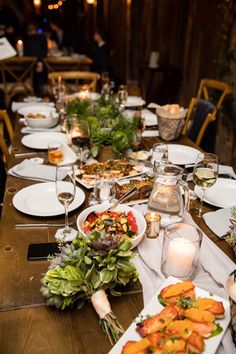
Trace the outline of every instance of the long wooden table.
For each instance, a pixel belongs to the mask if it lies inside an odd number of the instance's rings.
[[[42,275],[48,268],[48,261],[27,261],[27,254],[28,247],[30,243],[53,242],[56,228],[27,228],[15,229],[15,223],[39,222],[64,222],[64,217],[37,218],[29,216],[19,212],[12,206],[12,198],[17,191],[36,182],[8,176],[1,222],[0,253],[0,282],[1,286],[0,297],[0,352],[6,354],[10,353],[27,354],[47,353],[52,354],[71,354],[80,353],[90,354],[97,353],[102,354],[108,352],[111,347],[101,330],[98,323],[98,318],[91,304],[87,303],[81,311],[74,309],[62,311],[47,307],[44,300],[39,291]],[[123,326],[127,328],[143,307],[141,285],[137,283],[135,287],[126,292],[123,296],[110,299],[112,308]],[[231,259],[235,261],[233,251],[226,242],[218,239],[207,227],[202,220],[194,219],[201,228]],[[12,166],[22,160],[14,158],[14,153],[31,151],[21,145],[20,127],[18,124],[12,152]],[[82,206],[70,214],[70,221],[75,220],[81,210],[87,206],[87,200]],[[149,138],[143,140],[144,147],[149,147],[160,139]],[[178,143],[194,146],[187,138],[181,137]],[[85,190],[87,197],[89,193]]]

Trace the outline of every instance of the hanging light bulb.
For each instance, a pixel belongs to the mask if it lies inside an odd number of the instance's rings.
[[[94,0],[87,0],[87,3],[90,4],[94,4]]]
[[[40,8],[42,4],[41,0],[33,0],[34,7],[36,8]]]

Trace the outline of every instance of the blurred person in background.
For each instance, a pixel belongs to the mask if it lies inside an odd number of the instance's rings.
[[[71,48],[71,42],[69,33],[62,28],[61,24],[51,21],[49,24],[50,27],[52,31],[51,39],[55,41],[56,41],[57,44],[60,51],[61,50],[64,52],[69,52]]]
[[[47,72],[43,62],[43,58],[47,56],[47,41],[46,36],[42,33],[38,33],[38,27],[36,23],[33,22],[28,24],[27,29],[27,36],[24,43],[24,56],[33,56],[37,57],[37,61],[34,70],[33,82],[34,90],[36,96],[41,97],[43,93],[43,86],[47,81]]]
[[[100,74],[103,72],[109,72],[109,52],[106,41],[105,40],[105,35],[100,30],[96,30],[93,38],[94,40],[94,44],[92,54],[92,58],[93,62],[92,66],[92,70],[99,73]]]

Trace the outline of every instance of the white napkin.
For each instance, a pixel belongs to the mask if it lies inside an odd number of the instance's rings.
[[[220,296],[224,298],[228,298],[224,288],[225,282],[229,275],[235,268],[235,264],[210,240],[207,236],[203,235],[200,257],[200,266],[193,280],[197,286]],[[148,303],[157,292],[159,288],[165,280],[163,275],[160,270],[161,268],[161,255],[163,236],[163,229],[158,238],[154,239],[143,238],[142,242],[137,247],[140,256],[133,261],[136,266],[140,276],[139,278],[143,288],[144,306]],[[232,354],[235,350],[230,331],[228,328],[217,351],[218,354]],[[189,213],[185,213],[183,222],[185,222],[196,226],[190,214]],[[144,204],[142,205],[136,205],[135,208],[144,214],[148,207]]]
[[[16,165],[15,166],[8,170],[8,174],[16,177],[26,179],[40,181],[55,181],[56,173],[56,167],[53,166],[41,165],[36,164],[31,161],[27,159]],[[62,181],[65,177],[67,173],[62,173],[60,178]]]
[[[220,238],[224,236],[230,229],[231,224],[229,220],[231,217],[231,209],[229,208],[223,208],[225,209],[220,209],[216,211],[203,214],[203,218],[207,226]]]
[[[159,135],[159,131],[157,130],[144,130],[142,133],[142,137],[158,137]]]
[[[156,114],[152,113],[150,110],[146,109],[142,110],[141,111],[141,115],[144,120],[146,126],[150,126],[159,124],[158,123],[158,120]]]
[[[32,128],[28,126],[22,128],[21,131],[22,134],[30,134],[38,132],[58,132],[62,131],[60,129],[60,125],[57,125],[57,126],[50,128]]]
[[[48,106],[52,106],[52,107],[56,105],[52,102],[17,102],[13,101],[11,107],[12,112],[16,112],[19,108],[24,107],[31,106],[35,106],[39,105],[41,106],[43,105]]]
[[[75,152],[65,143],[60,144],[62,145],[63,159],[63,161],[57,165],[70,164],[71,164],[77,161],[77,156]]]

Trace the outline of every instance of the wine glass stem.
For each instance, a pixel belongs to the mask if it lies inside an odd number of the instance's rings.
[[[69,232],[70,228],[69,229],[68,216],[68,207],[69,206],[65,205],[65,228],[64,232],[67,233],[65,232]]]
[[[203,201],[205,194],[205,189],[203,189],[202,195],[200,199],[200,203],[199,208],[198,217],[201,217],[202,215],[203,205]]]

